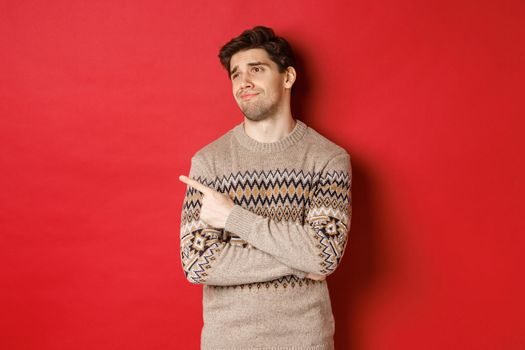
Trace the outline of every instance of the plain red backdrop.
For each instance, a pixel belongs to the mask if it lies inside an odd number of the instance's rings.
[[[300,57],[293,115],[350,151],[353,164],[353,216],[350,244],[340,267],[329,281],[336,322],[337,350],[424,349],[525,349],[523,181],[525,173],[524,155],[525,5],[523,1],[415,1],[222,1],[16,1],[0,2],[0,230],[0,349],[198,349],[202,321],[201,287],[185,280],[179,257],[179,219],[185,187],[177,178],[188,171],[192,154],[243,120],[231,95],[229,81],[216,56],[221,45],[245,29],[260,24],[270,26],[291,42]]]

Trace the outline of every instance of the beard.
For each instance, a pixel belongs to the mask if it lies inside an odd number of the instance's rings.
[[[244,104],[239,104],[239,107],[244,116],[250,120],[255,121],[260,121],[265,119],[274,114],[278,111],[279,107],[277,101],[270,101],[265,103],[265,101],[247,101],[247,103],[243,105]]]

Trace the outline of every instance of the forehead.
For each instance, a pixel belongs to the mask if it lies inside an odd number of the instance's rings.
[[[247,65],[246,64],[260,61],[261,62],[267,63],[271,65],[277,65],[270,58],[268,54],[265,49],[259,48],[251,49],[240,51],[232,55],[230,62],[230,70],[232,70],[237,66]]]

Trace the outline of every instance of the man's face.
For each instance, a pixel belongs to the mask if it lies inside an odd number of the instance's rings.
[[[232,89],[234,97],[243,114],[249,119],[255,121],[263,120],[273,115],[286,103],[285,96],[285,86],[284,82],[286,74],[279,72],[277,64],[270,59],[268,54],[264,49],[256,48],[238,52],[231,57],[230,64],[230,76],[232,83]]]

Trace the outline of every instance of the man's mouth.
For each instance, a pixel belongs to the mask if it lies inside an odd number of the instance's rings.
[[[259,93],[247,93],[245,94],[241,94],[241,96],[240,96],[242,100],[247,100],[254,96],[255,96]]]

